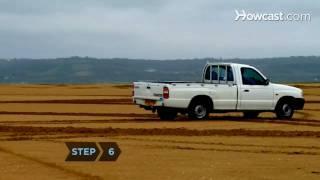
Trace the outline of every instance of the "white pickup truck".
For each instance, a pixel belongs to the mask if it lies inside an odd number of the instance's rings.
[[[143,108],[147,110],[157,111],[160,118],[166,120],[174,119],[178,113],[186,114],[193,119],[202,119],[207,118],[210,112],[243,112],[245,118],[254,118],[258,116],[260,112],[275,112],[278,119],[291,119],[295,110],[303,109],[304,103],[303,91],[301,89],[285,85],[270,83],[268,79],[257,69],[248,65],[232,63],[207,63],[203,69],[202,82],[133,82],[133,102]]]

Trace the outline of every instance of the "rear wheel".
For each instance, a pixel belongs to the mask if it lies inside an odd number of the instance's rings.
[[[173,120],[175,119],[177,115],[177,111],[176,111],[169,109],[165,108],[161,108],[157,110],[158,116],[159,116],[161,120]]]
[[[244,118],[252,119],[253,118],[257,118],[259,114],[259,112],[244,112],[243,115],[244,113]]]
[[[281,103],[280,101],[276,108],[276,112],[277,118],[282,119],[291,119],[293,115],[294,111],[294,107],[293,107],[292,103],[291,103],[288,101],[282,101]]]
[[[194,102],[190,105],[188,114],[190,118],[195,119],[204,119],[208,117],[209,111],[209,105],[206,103],[200,101],[196,101]]]

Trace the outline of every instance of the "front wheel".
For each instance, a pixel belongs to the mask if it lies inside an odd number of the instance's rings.
[[[276,108],[276,112],[277,118],[282,119],[291,119],[293,115],[294,111],[294,108],[292,104],[288,102],[284,101],[278,104]]]
[[[191,119],[204,119],[208,117],[209,111],[208,105],[206,103],[202,103],[201,101],[197,102],[192,103],[189,109],[189,110],[188,114]]]

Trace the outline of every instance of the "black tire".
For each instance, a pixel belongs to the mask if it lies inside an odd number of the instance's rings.
[[[161,108],[157,110],[157,113],[161,120],[173,120],[175,119],[177,115],[177,111],[172,110],[165,108]]]
[[[242,117],[249,119],[257,118],[260,112],[244,112],[243,114],[244,116]]]
[[[189,118],[194,119],[206,119],[208,117],[209,113],[209,106],[210,108],[209,104],[204,101],[195,101],[193,102],[192,102],[188,110],[188,114]]]
[[[292,103],[289,101],[283,101],[279,102],[277,106],[275,111],[277,118],[282,119],[291,119],[293,115],[294,111],[294,107]]]

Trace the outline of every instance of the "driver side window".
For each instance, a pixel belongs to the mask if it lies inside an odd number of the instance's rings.
[[[251,68],[241,68],[242,82],[245,85],[265,85],[265,79],[255,70]]]

